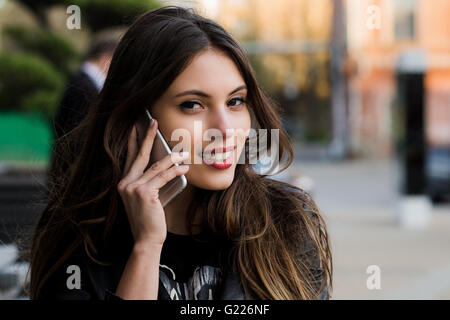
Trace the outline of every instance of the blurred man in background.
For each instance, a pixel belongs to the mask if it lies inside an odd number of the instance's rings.
[[[58,139],[64,134],[73,129],[84,117],[87,114],[89,106],[95,99],[102,88],[104,83],[111,59],[117,44],[117,40],[107,39],[102,39],[93,43],[89,49],[81,66],[80,71],[71,77],[68,84],[55,117],[54,122],[55,138]]]
[[[103,38],[94,42],[89,49],[84,58],[79,71],[70,78],[62,99],[55,116],[53,126],[54,126],[55,142],[48,171],[49,183],[60,177],[65,173],[77,154],[80,147],[76,140],[65,144],[59,139],[78,125],[88,113],[89,108],[97,97],[103,86],[113,54],[118,42],[117,40],[109,38]]]

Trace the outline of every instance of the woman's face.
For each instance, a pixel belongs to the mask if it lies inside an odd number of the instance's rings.
[[[158,120],[158,127],[173,151],[190,151],[190,161],[183,162],[190,164],[190,168],[186,176],[188,183],[199,188],[211,190],[223,190],[231,185],[238,160],[243,149],[251,124],[250,114],[246,103],[247,93],[244,81],[233,61],[221,51],[210,49],[199,53],[182,73],[177,77],[166,91],[151,108],[152,116]],[[170,141],[173,134],[182,136],[182,138],[177,137]],[[178,145],[178,150],[173,149]]]

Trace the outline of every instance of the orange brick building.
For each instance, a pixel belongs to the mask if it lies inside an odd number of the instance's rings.
[[[393,102],[396,96],[396,74],[398,59],[406,52],[422,51],[425,57],[425,72],[424,76],[425,96],[426,139],[429,145],[450,145],[450,1],[446,0],[347,0],[347,38],[349,58],[355,67],[349,78],[349,105],[352,149],[364,154],[377,155],[391,155],[393,150],[392,113]]]

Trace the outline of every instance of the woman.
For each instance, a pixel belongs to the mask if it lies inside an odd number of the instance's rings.
[[[332,260],[325,224],[313,200],[302,190],[255,172],[251,163],[237,161],[243,154],[248,161],[248,144],[250,128],[279,129],[278,159],[288,158],[283,169],[292,163],[293,151],[286,134],[281,128],[278,107],[259,87],[247,57],[234,39],[220,26],[188,9],[170,6],[145,13],[137,19],[122,38],[114,54],[103,89],[85,120],[62,141],[82,141],[83,147],[68,171],[60,173],[50,191],[50,198],[35,230],[31,252],[30,298],[38,299],[327,299],[331,288]],[[181,128],[194,138],[190,145],[200,145],[200,152],[192,147],[186,156],[175,152],[145,170],[158,127],[172,149],[180,142],[171,140],[172,132]],[[184,174],[189,185],[164,208],[158,197],[159,191],[169,180]],[[211,129],[223,134],[233,149],[213,157],[205,152],[208,139],[203,136]],[[137,124],[146,107],[156,120],[146,132],[141,146],[137,144]],[[201,123],[201,135],[194,130]],[[224,146],[213,140],[213,147]]]

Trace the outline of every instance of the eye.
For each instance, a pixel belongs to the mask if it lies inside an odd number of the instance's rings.
[[[237,102],[241,102],[237,104],[235,104],[231,106],[238,107],[243,105],[247,102],[244,98],[240,97],[236,97],[238,98],[234,98],[230,100],[230,102],[234,101],[235,103]]]
[[[179,106],[181,109],[194,110],[198,109],[200,107],[195,107],[196,105],[201,106],[201,105],[198,101],[194,101],[190,100],[192,101],[186,101],[180,104]]]

